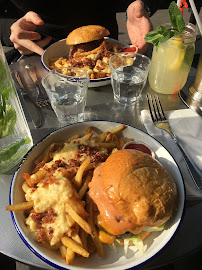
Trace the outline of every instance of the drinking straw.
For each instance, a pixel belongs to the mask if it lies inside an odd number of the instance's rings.
[[[201,23],[199,15],[196,8],[195,4],[193,0],[189,0],[190,4],[196,20],[199,30],[202,36],[202,23]]]
[[[177,5],[179,9],[181,2],[181,0],[177,0]]]

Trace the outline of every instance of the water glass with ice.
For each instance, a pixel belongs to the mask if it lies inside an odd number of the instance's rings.
[[[114,99],[118,102],[124,105],[132,105],[136,103],[140,97],[143,89],[146,83],[149,70],[151,66],[151,60],[147,57],[143,55],[134,53],[124,52],[122,53],[118,53],[111,57],[109,62],[111,69],[111,82],[113,90],[114,95]]]
[[[70,67],[63,68],[59,68],[51,71],[46,74],[42,79],[42,84],[46,91],[51,103],[51,105],[57,116],[59,122],[63,125],[72,123],[81,122],[84,120],[84,111],[86,103],[89,78],[88,74],[84,71],[78,68]]]

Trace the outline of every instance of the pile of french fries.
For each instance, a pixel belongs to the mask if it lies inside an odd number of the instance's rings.
[[[89,156],[87,156],[80,166],[71,172],[64,167],[61,167],[60,170],[69,183],[71,183],[71,187],[73,190],[73,197],[67,198],[66,207],[66,214],[70,216],[73,221],[71,227],[68,228],[66,233],[62,236],[59,242],[56,246],[60,251],[61,255],[66,261],[67,264],[71,264],[73,261],[76,254],[85,257],[89,257],[90,254],[96,252],[99,256],[104,257],[102,242],[108,243],[113,242],[112,236],[101,230],[97,227],[96,218],[97,210],[93,202],[88,195],[88,185],[92,178],[94,169],[98,164],[95,165],[91,160]],[[93,141],[97,147],[97,151],[104,148],[107,151],[108,155],[122,148],[125,143],[131,139],[124,139],[120,132],[124,130],[127,127],[124,125],[120,125],[112,129],[99,135],[94,135],[93,128],[91,125],[84,131],[84,135],[76,134],[63,143],[54,143],[43,153],[39,156],[35,162],[35,168],[30,176],[27,172],[23,176],[25,180],[22,186],[23,192],[27,193],[28,189],[33,188],[37,189],[37,184],[49,178],[48,171],[45,170],[45,165],[53,159],[55,154],[63,148],[65,143],[73,143],[76,139],[78,143],[79,140],[85,138],[89,143]],[[8,205],[5,210],[16,211],[25,211],[31,214],[37,205],[34,205],[34,200],[26,201],[18,204]]]

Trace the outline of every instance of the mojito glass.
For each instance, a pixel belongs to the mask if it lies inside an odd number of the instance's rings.
[[[6,173],[16,165],[17,165],[33,144],[32,137],[22,109],[20,101],[13,82],[10,71],[3,50],[1,43],[0,44],[0,173]]]
[[[148,79],[150,85],[153,90],[159,93],[164,94],[174,94],[181,90],[184,86],[187,80],[188,75],[190,70],[194,55],[195,49],[196,31],[196,27],[190,23],[186,25],[185,34],[173,37],[165,42],[160,44],[159,48],[154,47],[152,57],[152,65],[150,70]],[[166,24],[165,27],[171,27],[171,24]]]

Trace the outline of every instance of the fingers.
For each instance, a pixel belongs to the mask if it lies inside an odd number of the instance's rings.
[[[43,25],[44,23],[40,16],[36,13],[32,11],[28,11],[30,12],[27,12],[23,18],[28,22],[31,22],[36,25]]]
[[[135,4],[136,2],[135,9],[135,14],[137,18],[141,18],[144,14],[144,6],[142,2],[143,1],[137,0],[136,0]]]
[[[43,25],[44,23],[40,16],[36,13],[32,11],[31,11],[27,13],[26,12],[25,16],[16,21],[11,27],[11,34],[10,39],[13,43],[15,48],[22,54],[29,54],[34,52],[41,55],[43,53],[43,49],[42,48],[47,45],[50,41],[50,37],[45,38],[44,40],[40,40],[42,36],[38,33],[34,31],[38,25]],[[41,41],[35,42],[32,40],[37,41],[35,40],[39,40]]]
[[[44,51],[43,46],[44,48],[47,44],[48,45],[52,38],[51,37],[47,37],[42,40],[40,40],[36,42],[34,42],[30,40],[21,40],[20,44],[18,43],[14,43],[14,47],[22,54],[25,55],[32,54],[33,52],[38,54],[41,55],[42,55],[43,51]]]

